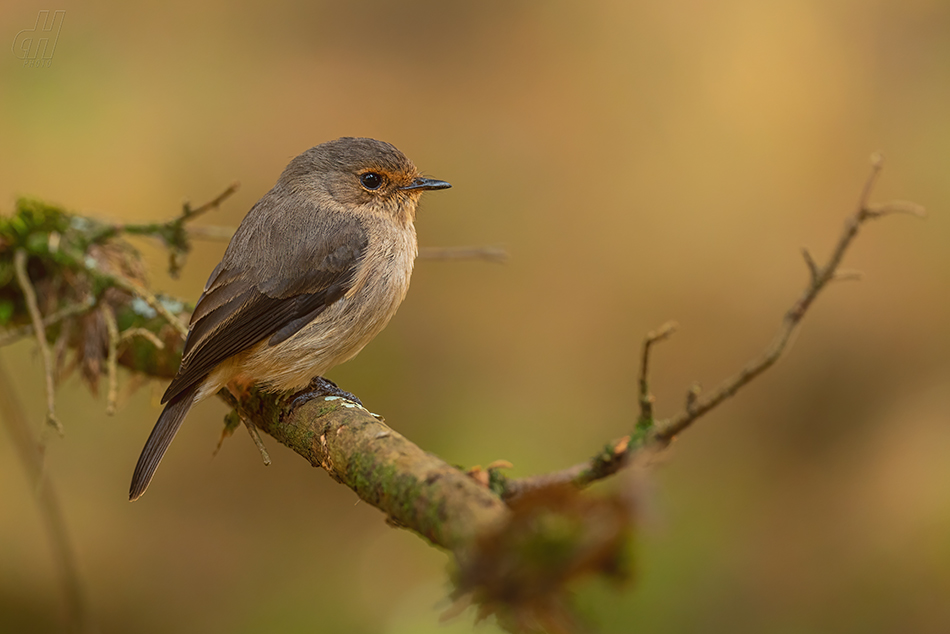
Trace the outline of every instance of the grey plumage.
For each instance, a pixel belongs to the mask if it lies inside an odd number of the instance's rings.
[[[247,214],[233,237],[220,264],[213,271],[191,317],[180,370],[162,397],[166,405],[147,441],[134,472],[129,496],[134,500],[143,493],[192,404],[211,395],[231,382],[256,383],[268,390],[299,389],[334,366],[353,357],[384,327],[406,294],[417,248],[413,223],[417,201],[422,191],[449,187],[448,183],[421,178],[413,164],[392,145],[370,139],[343,138],[312,148],[292,160],[274,187]],[[361,178],[368,173],[379,177],[381,185],[368,189]]]

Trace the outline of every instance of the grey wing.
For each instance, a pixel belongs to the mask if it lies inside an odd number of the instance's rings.
[[[163,403],[202,381],[219,363],[267,338],[274,345],[292,336],[345,294],[352,286],[357,268],[368,246],[368,236],[359,221],[338,216],[327,219],[333,224],[321,224],[313,209],[297,209],[291,218],[283,217],[283,222],[256,232],[239,229],[222,262],[213,274],[195,308],[179,371],[163,396]],[[254,240],[254,257],[236,257],[232,250],[245,248]]]

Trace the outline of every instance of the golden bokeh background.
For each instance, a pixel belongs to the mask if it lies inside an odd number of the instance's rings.
[[[835,284],[816,304],[789,355],[770,372],[683,435],[648,484],[635,583],[618,591],[599,582],[580,587],[576,602],[602,632],[950,632],[950,171],[950,4],[942,0],[726,0],[401,2],[137,3],[62,1],[52,4],[0,2],[0,43],[33,26],[39,9],[67,10],[49,68],[26,68],[10,48],[0,52],[0,208],[8,214],[17,195],[33,195],[90,215],[125,220],[170,219],[185,199],[201,204],[238,179],[242,189],[203,224],[235,225],[299,151],[341,135],[373,136],[395,143],[427,174],[448,180],[455,188],[426,196],[416,222],[422,245],[504,244],[510,263],[419,262],[408,299],[386,331],[355,360],[330,374],[407,437],[454,464],[473,465],[507,458],[520,476],[574,464],[634,423],[636,358],[643,333],[672,318],[682,330],[655,354],[654,384],[660,416],[676,413],[692,380],[711,388],[763,348],[806,281],[801,246],[824,259],[856,201],[875,149],[888,157],[874,200],[910,198],[931,210],[926,221],[894,216],[868,225],[844,263],[865,273],[863,282]],[[156,383],[127,394],[114,418],[72,376],[59,388],[58,405],[67,435],[49,438],[48,470],[62,501],[89,598],[102,632],[337,632],[399,634],[472,632],[471,614],[441,627],[436,617],[446,605],[445,556],[410,533],[388,528],[380,513],[268,438],[274,464],[266,470],[245,434],[239,433],[212,459],[226,408],[216,401],[196,407],[142,501],[125,501],[131,470],[158,412]],[[30,486],[6,433],[0,434],[0,632],[57,632],[62,606],[55,569]],[[225,245],[199,242],[179,280],[167,277],[162,249],[142,240],[156,289],[194,300]],[[38,430],[43,417],[42,366],[33,344],[22,342],[0,353]]]

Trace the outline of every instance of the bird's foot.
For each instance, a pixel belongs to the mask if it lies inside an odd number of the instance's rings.
[[[342,398],[363,408],[363,405],[359,398],[349,392],[341,390],[334,382],[319,376],[312,380],[305,390],[294,395],[291,405],[291,409],[295,409],[309,401],[318,398],[322,398],[326,400]]]

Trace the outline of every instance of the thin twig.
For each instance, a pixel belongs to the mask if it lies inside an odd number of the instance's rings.
[[[802,247],[802,253],[810,274],[811,283],[813,284],[817,283],[819,275],[819,270],[817,265],[809,251],[806,247]]]
[[[671,321],[664,324],[658,329],[648,333],[643,343],[641,358],[639,381],[640,424],[652,424],[654,416],[653,409],[654,398],[649,389],[649,357],[651,348],[654,344],[665,340],[672,336],[678,327],[676,323]]]
[[[23,293],[32,322],[37,341],[43,358],[47,401],[47,423],[52,426],[62,435],[65,431],[55,415],[54,375],[55,369],[51,351],[48,344],[42,317],[39,310],[35,290],[29,278],[26,266],[28,256],[25,250],[17,249],[14,255],[14,263],[17,279]]]
[[[863,272],[858,270],[842,269],[838,269],[831,277],[830,281],[860,281],[863,277]]]
[[[701,392],[701,387],[698,382],[694,382],[687,391],[685,402],[685,410],[688,412],[692,412],[695,410],[696,402]]]
[[[107,305],[102,305],[101,312],[107,327],[108,337],[107,371],[108,383],[107,402],[106,411],[107,415],[114,415],[116,411],[116,404],[118,396],[117,351],[120,340],[119,332],[115,316],[111,308]]]
[[[912,202],[900,200],[895,200],[882,203],[870,204],[865,209],[866,215],[877,217],[893,214],[908,214],[922,217],[926,217],[926,209],[922,206]]]
[[[74,552],[71,545],[63,513],[51,481],[44,474],[44,462],[40,444],[35,437],[12,387],[11,380],[0,363],[0,414],[10,434],[25,471],[33,482],[40,513],[49,538],[54,560],[59,570],[70,632],[93,632],[91,617],[86,601],[85,594]]]
[[[193,209],[190,207],[190,203],[186,202],[183,205],[183,212],[181,218],[183,220],[190,220],[213,209],[217,209],[223,202],[237,191],[240,186],[239,182],[235,181],[230,185],[220,194],[215,198],[208,202]]]
[[[250,435],[261,456],[265,466],[271,466],[271,460],[256,425],[252,422],[250,418],[243,414],[241,410],[237,409],[238,415],[244,424]]]
[[[120,342],[125,342],[135,337],[141,337],[147,340],[154,345],[157,349],[162,350],[165,348],[165,343],[149,330],[145,328],[137,327],[139,328],[130,328],[122,332],[120,338]]]
[[[911,208],[900,206],[869,207],[869,197],[883,165],[883,158],[879,153],[871,157],[871,170],[860,195],[856,211],[847,219],[844,230],[825,265],[813,270],[810,265],[811,281],[797,301],[787,312],[781,326],[772,343],[760,357],[746,365],[738,374],[726,380],[717,388],[694,400],[692,409],[682,412],[666,423],[657,427],[652,439],[664,446],[700,417],[730,397],[774,364],[780,358],[807,311],[821,291],[840,274],[839,267],[847,250],[853,242],[862,224],[868,220],[892,213],[907,213],[922,214],[922,209],[915,205]]]
[[[584,487],[617,473],[626,465],[630,457],[631,445],[631,436],[627,436],[607,444],[599,453],[589,460],[558,471],[514,479],[508,479],[504,481],[502,496],[509,503],[527,492],[553,486],[570,484],[579,487]]]
[[[184,224],[209,211],[218,208],[225,200],[236,192],[239,187],[239,183],[235,182],[213,199],[195,208],[191,207],[189,202],[184,202],[182,206],[182,213],[171,220],[159,223],[138,223],[116,224],[110,227],[109,235],[122,232],[131,234],[160,236],[165,230],[181,228]]]
[[[464,260],[468,259],[481,260],[498,263],[503,263],[507,261],[509,256],[506,250],[497,246],[486,245],[482,246],[442,247],[420,247],[418,257],[419,259],[436,260]]]
[[[73,334],[75,323],[73,320],[63,321],[58,335],[52,347],[52,354],[54,365],[57,369],[57,375],[62,376],[61,370],[64,366],[64,363],[69,344]]]
[[[271,460],[259,432],[257,427],[243,409],[239,400],[227,387],[220,389],[216,394],[221,398],[231,407],[233,411],[244,424],[260,453],[265,466],[270,466]],[[221,446],[221,443],[230,432],[226,430],[219,443],[218,450]]]
[[[90,297],[86,301],[70,305],[43,318],[42,323],[44,327],[49,327],[69,317],[87,311],[95,305],[95,300]],[[7,330],[0,333],[0,347],[14,343],[21,339],[29,336],[35,332],[33,323],[19,327]]]
[[[571,483],[577,486],[583,486],[617,472],[626,464],[629,452],[647,449],[658,450],[669,444],[675,436],[687,428],[700,417],[716,407],[774,364],[782,355],[805,314],[819,293],[832,281],[839,279],[853,279],[854,272],[842,271],[838,268],[848,248],[856,236],[861,225],[868,220],[895,213],[907,213],[922,217],[925,213],[923,208],[913,203],[901,201],[871,205],[867,201],[882,166],[882,158],[877,154],[871,158],[872,170],[862,190],[856,211],[847,220],[843,231],[826,264],[820,268],[807,251],[803,251],[810,277],[808,286],[786,314],[778,333],[762,355],[748,364],[737,374],[709,393],[701,393],[698,385],[694,384],[687,393],[685,410],[670,420],[656,425],[645,434],[620,452],[616,450],[619,445],[609,445],[601,452],[587,461],[556,472],[506,481],[504,495],[506,499],[514,498],[531,489],[555,483]],[[641,382],[641,417],[643,387]],[[644,374],[641,367],[641,379]]]
[[[122,232],[129,234],[149,236],[162,240],[168,249],[169,253],[169,272],[174,277],[178,276],[185,256],[190,250],[189,238],[192,233],[186,225],[194,219],[212,209],[216,209],[230,196],[238,189],[239,185],[236,181],[214,199],[193,209],[189,202],[183,202],[182,213],[171,220],[159,223],[112,225],[104,235],[109,236]]]
[[[176,316],[171,313],[154,294],[142,287],[119,275],[112,276],[112,280],[115,285],[132,294],[139,297],[144,301],[167,321],[171,325],[176,329],[183,338],[187,336],[188,330],[187,326]]]

